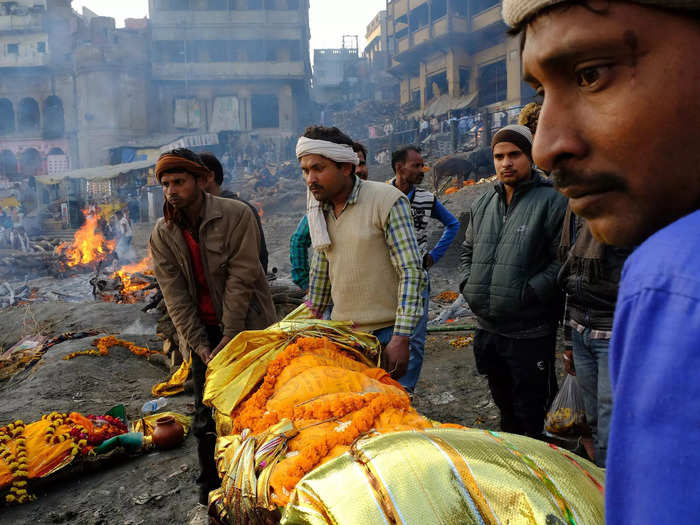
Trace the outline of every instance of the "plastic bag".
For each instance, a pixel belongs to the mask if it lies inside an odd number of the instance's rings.
[[[545,430],[550,433],[561,436],[564,435],[579,435],[588,434],[590,430],[586,421],[585,412],[585,408],[582,391],[575,376],[567,375],[548,412],[545,421]]]

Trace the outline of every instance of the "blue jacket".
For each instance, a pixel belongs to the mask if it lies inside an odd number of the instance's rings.
[[[700,209],[673,223],[647,239],[628,259],[624,267],[616,308],[609,358],[614,403],[608,447],[606,493],[606,524],[611,525],[675,525],[700,523],[700,386],[700,260]]]

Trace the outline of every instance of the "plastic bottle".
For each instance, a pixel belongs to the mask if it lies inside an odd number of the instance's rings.
[[[161,409],[167,405],[167,399],[163,397],[159,397],[161,398],[151,400],[145,403],[142,408],[142,412],[145,414],[151,414]]]

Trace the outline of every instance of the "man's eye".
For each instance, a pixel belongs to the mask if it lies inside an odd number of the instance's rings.
[[[577,84],[581,87],[592,87],[596,82],[600,81],[604,67],[600,66],[595,67],[587,67],[580,70],[576,72],[576,76]]]

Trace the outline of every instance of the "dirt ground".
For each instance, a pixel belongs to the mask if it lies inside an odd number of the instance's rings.
[[[187,523],[185,517],[197,502],[196,486],[197,464],[194,439],[190,436],[181,448],[167,452],[154,452],[131,458],[118,465],[49,487],[37,494],[37,501],[23,506],[0,509],[0,523],[17,524],[69,523],[79,525]],[[0,387],[0,426],[21,417],[26,422],[38,419],[43,414],[54,410],[101,414],[118,404],[124,404],[130,421],[138,417],[142,403],[149,399],[152,385],[167,378],[166,362],[138,357],[121,348],[113,348],[107,357],[80,357],[67,361],[61,358],[71,352],[88,348],[94,337],[57,344],[30,371],[21,373]],[[476,375],[471,347],[455,348],[448,343],[462,333],[429,337],[426,344],[426,360],[413,404],[428,418],[458,424],[496,428],[497,416],[483,378]],[[42,303],[3,311],[1,344],[6,348],[22,334],[38,329],[53,333],[102,327],[140,345],[158,348],[159,342],[155,335],[155,316],[142,313],[139,305],[122,305],[102,303]],[[168,408],[189,414],[192,409],[192,395],[182,394],[169,399]]]
[[[117,524],[121,525],[187,523],[187,515],[197,502],[195,479],[198,473],[194,439],[190,436],[182,447],[168,452],[153,452],[126,459],[119,464],[48,487],[37,493],[38,501],[18,507],[0,508],[0,524],[39,524],[62,523],[78,525]],[[167,362],[163,359],[138,357],[121,348],[113,348],[108,356],[94,357],[86,356],[67,361],[61,358],[72,351],[87,349],[94,337],[62,343],[51,348],[35,366],[0,385],[0,426],[19,418],[30,422],[51,411],[101,414],[118,404],[124,404],[130,421],[138,417],[143,403],[151,398],[150,387],[168,377]],[[413,402],[421,413],[434,420],[484,428],[498,429],[498,414],[488,392],[486,379],[476,374],[472,346],[457,348],[449,343],[468,332],[453,332],[427,336],[423,371]],[[152,348],[160,348],[160,342],[155,334],[156,315],[141,312],[142,305],[123,305],[95,302],[87,294],[83,303],[45,302],[0,311],[0,349],[7,349],[26,335],[40,333],[51,336],[67,331],[97,329]],[[281,276],[289,274],[288,241],[303,211],[297,209],[266,209],[264,222],[272,266],[279,267]],[[432,272],[432,296],[444,290],[456,290],[459,280],[457,266],[457,241]],[[469,203],[487,188],[469,189],[452,196],[446,204],[457,216],[462,216]],[[182,394],[168,399],[168,408],[190,415],[193,407],[191,394]],[[134,239],[135,248],[144,254],[151,225],[138,225]],[[441,232],[436,227],[430,237],[434,242]]]

